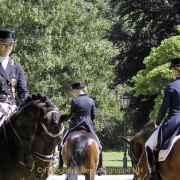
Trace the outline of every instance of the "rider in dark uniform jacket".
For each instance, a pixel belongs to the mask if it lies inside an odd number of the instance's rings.
[[[70,113],[75,115],[73,117],[71,120],[70,125],[70,126],[68,131],[63,139],[63,145],[66,140],[67,136],[72,132],[74,131],[79,127],[85,127],[87,131],[92,133],[96,135],[94,130],[93,125],[92,123],[96,116],[96,111],[95,104],[92,98],[89,98],[86,94],[82,93],[78,95],[78,97],[72,100],[71,105]],[[83,88],[81,83],[79,86],[75,87],[77,83],[75,84],[73,84],[73,89],[76,88]]]
[[[78,130],[79,127],[84,128],[88,131],[86,132],[90,132],[96,136],[97,138],[98,139],[97,135],[95,133],[92,123],[96,116],[96,109],[95,104],[92,98],[90,98],[83,92],[85,87],[84,86],[82,82],[78,82],[80,83],[76,83],[72,84],[72,88],[73,92],[76,97],[73,101],[72,99],[70,112],[74,115],[70,122],[69,129],[65,135],[63,139],[62,144],[64,144],[69,134],[77,130]],[[63,162],[61,152],[61,146],[59,153],[59,167],[60,169],[63,168]],[[99,163],[98,168],[101,168],[102,166],[102,146],[100,143],[100,150]]]
[[[158,127],[161,124],[161,126],[159,128],[159,132],[158,134],[162,136],[160,137],[159,137],[157,143],[156,148],[152,150],[151,145],[151,144],[147,143],[151,141],[146,141],[146,146],[147,158],[149,166],[150,176],[149,180],[156,180],[160,179],[158,172],[158,151],[168,149],[170,144],[175,136],[180,132],[180,58],[173,58],[175,59],[171,59],[171,66],[168,68],[172,69],[172,73],[173,77],[175,80],[171,83],[167,85],[164,91],[164,95],[162,103],[158,113],[158,115],[155,122],[155,127]],[[168,110],[168,115],[164,122],[162,124],[161,123],[163,119],[166,114]]]
[[[0,102],[3,103],[8,103],[14,105],[18,104],[17,103],[16,92],[18,96],[18,97],[21,102],[23,102],[29,94],[28,91],[25,79],[24,72],[22,66],[18,63],[13,61],[9,56],[11,52],[13,47],[13,43],[16,42],[15,37],[15,32],[13,31],[0,29]]]

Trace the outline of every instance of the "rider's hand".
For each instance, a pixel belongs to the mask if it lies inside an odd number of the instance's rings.
[[[155,129],[157,129],[159,125],[156,124],[156,120],[155,119],[154,124]]]

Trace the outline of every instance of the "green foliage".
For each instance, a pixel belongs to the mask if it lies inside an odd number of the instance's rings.
[[[180,35],[180,24],[179,26],[178,24],[177,29]]]
[[[104,122],[119,121],[121,116],[120,107],[120,95],[123,91],[121,87],[118,87],[114,90],[110,91],[108,88],[114,78],[113,71],[114,66],[109,63],[111,59],[119,53],[115,46],[105,38],[107,32],[110,28],[112,24],[112,16],[107,1],[103,0],[90,1],[80,0],[32,0],[28,1],[24,0],[2,0],[0,8],[1,16],[0,18],[1,28],[11,29],[16,31],[17,43],[15,44],[13,54],[11,55],[12,59],[21,63],[25,72],[28,88],[30,93],[37,92],[43,92],[57,105],[62,113],[69,113],[70,105],[72,99],[71,84],[75,82],[82,81],[87,85],[88,91],[88,95],[94,99],[97,107],[97,118],[95,122],[95,127],[97,131],[101,131],[104,127]]]
[[[153,119],[156,117],[162,100],[162,96],[164,91],[165,86],[173,80],[171,70],[169,70],[170,62],[167,60],[169,59],[180,56],[180,36],[172,36],[171,38],[163,40],[160,46],[156,48],[152,48],[150,55],[144,59],[145,69],[138,72],[137,75],[132,78],[132,82],[136,83],[134,88],[135,92],[134,96],[139,97],[137,96],[144,95],[157,95],[157,99],[156,97],[155,102],[154,110],[150,113],[150,118]]]

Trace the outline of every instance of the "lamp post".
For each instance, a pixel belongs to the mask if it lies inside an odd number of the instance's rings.
[[[131,98],[132,97],[128,95],[127,91],[125,91],[121,97],[121,99],[124,112],[125,110],[124,117],[124,135],[125,139],[127,137],[126,133],[127,123],[127,112],[130,102]],[[127,169],[127,159],[126,155],[127,147],[125,142],[124,144],[124,153],[123,164],[123,168],[126,169]]]

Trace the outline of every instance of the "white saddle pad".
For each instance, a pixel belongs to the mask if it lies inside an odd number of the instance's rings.
[[[158,161],[164,161],[168,156],[175,143],[180,137],[180,135],[179,135],[175,137],[172,142],[169,148],[165,150],[160,150],[159,153]],[[145,145],[145,146],[149,146],[151,149],[155,149],[157,145],[158,131],[159,133],[160,125],[150,137],[147,141]]]
[[[159,152],[159,156],[158,161],[162,161],[166,160],[166,159],[168,156],[173,147],[176,142],[180,137],[180,135],[179,135],[175,137],[174,138],[170,146],[171,147],[165,150],[160,150]]]

